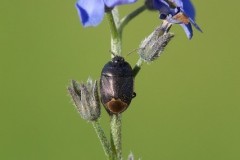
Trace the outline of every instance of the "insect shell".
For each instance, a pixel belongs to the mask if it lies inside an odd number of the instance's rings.
[[[126,110],[131,102],[132,98],[136,95],[134,91],[133,90],[134,82],[133,71],[129,63],[125,61],[123,57],[119,56],[114,56],[111,61],[105,64],[103,68],[101,73],[100,86],[101,101],[109,114],[117,114],[121,113]]]

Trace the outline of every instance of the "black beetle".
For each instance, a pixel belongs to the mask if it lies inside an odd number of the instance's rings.
[[[125,61],[123,57],[119,56],[114,56],[111,61],[108,62],[103,68],[101,73],[100,86],[101,101],[109,114],[117,114],[121,113],[127,109],[132,99],[132,98],[136,96],[135,92],[133,90],[134,82],[133,71],[129,63]]]

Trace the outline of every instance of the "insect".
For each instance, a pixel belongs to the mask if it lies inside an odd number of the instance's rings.
[[[100,83],[100,89],[101,101],[105,108],[109,114],[117,114],[121,113],[126,110],[131,102],[132,98],[133,98],[137,95],[136,94],[133,90],[134,86],[134,82],[133,71],[129,63],[125,61],[123,57],[119,56],[114,56],[111,61],[105,64],[105,65],[102,70],[101,74]]]

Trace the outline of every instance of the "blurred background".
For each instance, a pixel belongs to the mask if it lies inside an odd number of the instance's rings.
[[[0,8],[0,160],[83,160],[102,160],[106,159],[100,144],[91,124],[81,119],[71,102],[66,89],[71,79],[85,82],[90,75],[94,79],[99,79],[101,70],[104,64],[110,60],[110,38],[108,25],[106,19],[96,28],[82,28],[75,7],[75,0],[52,1],[46,0],[37,1],[27,0],[20,1],[16,0],[6,1],[2,0]],[[193,0],[197,11],[197,22],[203,30],[203,34],[195,30],[193,39],[189,42],[180,26],[174,25],[170,31],[175,33],[175,37],[167,47],[163,55],[153,63],[144,65],[135,81],[135,89],[137,96],[123,115],[123,154],[125,158],[132,151],[136,158],[147,160],[240,160],[240,71],[239,36],[240,21],[237,19],[239,2],[229,3],[221,3],[215,0],[210,2]],[[128,62],[133,66],[139,58],[137,54],[126,55],[138,47],[139,43],[155,29],[160,23],[157,12],[145,11],[128,25],[124,32],[123,41],[123,52]],[[140,0],[137,4],[119,7],[122,16],[141,5],[144,1]],[[109,134],[109,118],[103,108],[101,122],[107,134]]]

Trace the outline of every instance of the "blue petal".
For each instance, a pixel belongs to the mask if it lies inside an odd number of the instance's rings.
[[[195,13],[196,15],[194,7],[190,0],[173,0],[175,4],[177,4],[178,7],[180,7],[182,12],[188,16],[190,21],[195,28],[201,32],[202,32],[201,28],[199,27],[195,21]]]
[[[195,21],[195,15],[196,15],[194,7],[190,0],[183,0],[183,12],[188,16],[190,21],[195,28],[201,32],[202,32],[201,28],[199,27]]]
[[[153,0],[153,5],[155,9],[160,11],[161,14],[163,14],[167,15],[171,13],[171,10],[168,4],[168,3],[163,0]]]
[[[106,6],[111,7],[113,7],[117,5],[127,4],[136,2],[138,0],[104,0],[104,1],[106,5]]]
[[[78,0],[77,4],[76,2],[76,7],[78,11],[78,13],[80,17],[81,23],[82,23],[84,27],[93,26],[97,26],[102,20],[104,16],[104,4],[103,0]]]
[[[190,0],[172,0],[172,2],[177,6],[175,7],[179,7],[187,16],[193,18],[191,19],[195,20],[195,10],[193,5]]]
[[[191,23],[187,23],[189,24],[180,24],[184,30],[189,40],[190,39],[191,39],[193,35],[193,31],[192,28]]]
[[[172,0],[174,4],[175,2],[176,6],[182,8],[183,6],[183,1],[186,1],[184,0]]]
[[[195,21],[190,18],[189,19],[191,23],[195,28],[201,32],[203,32],[200,27],[199,27]]]
[[[193,20],[195,20],[195,10],[193,5],[190,0],[183,0],[183,10],[185,14]]]

